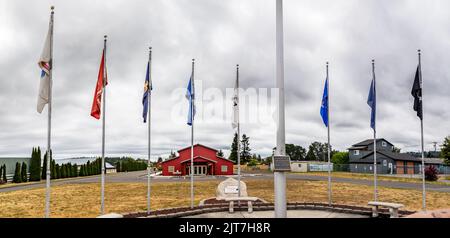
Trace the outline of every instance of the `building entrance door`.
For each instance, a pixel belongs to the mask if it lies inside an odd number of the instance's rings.
[[[205,165],[194,165],[194,175],[199,175],[199,176],[203,175],[207,175],[207,166]],[[191,171],[190,168],[190,167],[188,167],[189,169],[189,175]]]

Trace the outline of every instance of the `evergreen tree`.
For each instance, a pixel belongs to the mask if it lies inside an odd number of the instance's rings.
[[[57,179],[61,178],[61,174],[60,171],[61,173],[60,166],[59,164],[55,164],[54,168],[55,166],[55,179]]]
[[[238,136],[236,132],[234,135],[233,141],[231,147],[231,152],[228,159],[232,161],[236,164],[237,164],[237,158],[238,144],[238,142],[239,144],[238,139],[239,141]]]
[[[39,181],[40,179],[41,174],[40,167],[40,149],[38,148],[33,148],[30,163],[29,170],[30,176],[29,180],[32,181]]]
[[[3,166],[4,165],[0,166],[0,184],[6,183],[5,182],[3,179]]]
[[[41,179],[44,180],[46,179],[47,163],[47,151],[44,155],[42,166],[41,175]]]
[[[18,161],[16,164],[15,171],[13,178],[13,183],[21,183],[21,178],[22,180],[21,173],[21,165]]]
[[[23,161],[21,168],[21,180],[22,182],[26,182],[28,181],[27,168],[27,164],[24,162]]]
[[[6,170],[6,165],[3,165],[3,180],[6,184],[7,183]]]
[[[449,166],[450,166],[450,136],[449,136],[444,139],[444,142],[442,146],[441,153],[441,158],[443,158],[446,165]]]
[[[121,172],[120,167],[120,162],[118,162],[120,161],[116,162],[115,166],[116,168],[116,172]]]
[[[241,144],[242,144],[241,149],[241,164],[245,164],[249,162],[251,158],[251,152],[250,154],[251,148],[250,150],[249,140],[250,138],[245,135],[247,134],[243,134]]]

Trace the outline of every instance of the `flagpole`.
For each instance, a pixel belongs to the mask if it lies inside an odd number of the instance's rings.
[[[276,0],[276,85],[278,89],[278,106],[277,110],[278,114],[277,129],[277,141],[275,155],[278,156],[286,156],[285,145],[285,105],[284,82],[284,60],[283,25],[283,0]],[[286,189],[286,176],[284,172],[274,171],[274,190],[275,200],[274,204],[275,216],[277,218],[287,218]]]
[[[240,131],[239,104],[239,64],[237,64],[236,69],[236,80],[237,78],[236,84],[238,85],[236,85],[238,101],[237,106],[237,119],[238,124],[237,125],[237,153],[238,173],[238,197],[241,197],[241,175],[240,156]],[[240,201],[239,199],[238,204],[240,207]]]
[[[47,144],[47,152],[46,173],[46,190],[45,213],[45,218],[50,218],[50,181],[51,177],[50,164],[51,155],[50,157],[51,149],[51,124],[52,102],[52,83],[53,61],[53,35],[54,13],[54,6],[51,6],[51,24],[50,51],[50,55],[51,63],[50,61],[49,80],[49,84],[48,107],[48,121]]]
[[[151,176],[150,178],[151,172],[151,159],[150,161],[151,155],[151,81],[151,69],[152,51],[152,47],[149,47],[149,83],[147,91],[148,101],[148,158],[147,177],[148,175],[147,184],[147,214],[150,214],[151,206]]]
[[[421,107],[420,109],[422,113],[421,122],[421,140],[422,160],[422,188],[423,192],[422,197],[422,201],[423,211],[426,211],[426,194],[425,179],[425,175],[424,148],[424,144],[423,125],[423,85],[421,67],[421,50],[419,49],[418,51],[419,67],[420,86],[421,90]]]
[[[375,122],[373,130],[374,134],[374,199],[376,202],[378,198],[377,181],[377,160],[376,139],[376,124]],[[372,89],[370,90],[373,90],[374,97],[376,98],[376,87],[375,68],[375,60],[372,60],[373,82],[374,84]],[[375,109],[371,109],[376,111],[376,102],[375,105]],[[376,122],[376,112],[375,115],[375,119],[374,119]]]
[[[101,164],[102,162],[101,169],[101,213],[103,216],[104,212],[104,202],[105,182],[105,126],[106,106],[106,80],[105,76],[106,60],[106,52],[107,35],[105,35],[104,38],[104,56],[103,81],[102,79],[103,85],[103,91],[102,89],[103,97],[103,106],[102,127],[102,157]]]
[[[329,80],[329,62],[326,63],[327,84],[327,117],[328,123],[327,127],[328,141],[328,198],[329,206],[333,205],[332,204],[332,194],[331,175],[331,154],[330,135],[330,114],[329,112],[330,108],[329,99],[330,95]]]
[[[191,85],[191,92],[194,92],[194,93],[191,94],[191,101],[190,105],[191,115],[191,123],[192,121],[191,130],[191,168],[190,172],[191,186],[191,208],[195,207],[194,206],[194,176],[193,178],[194,172],[194,164],[193,160],[194,154],[194,105],[195,99],[194,76],[194,69],[195,59],[192,59],[192,66]]]

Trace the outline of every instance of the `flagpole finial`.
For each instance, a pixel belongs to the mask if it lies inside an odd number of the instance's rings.
[[[421,54],[421,49],[418,49],[418,54]]]
[[[329,62],[327,60],[326,65],[329,66]]]
[[[238,67],[236,68],[239,68],[239,64],[235,65]]]
[[[51,6],[51,10],[53,14],[54,12],[55,7],[53,6]]]
[[[149,47],[150,52],[152,49],[152,47]]]
[[[104,35],[104,41],[107,41],[107,35]]]
[[[192,59],[192,62],[195,62],[195,59]]]

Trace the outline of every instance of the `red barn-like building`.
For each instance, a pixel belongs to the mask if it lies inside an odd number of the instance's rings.
[[[217,156],[218,151],[214,149],[197,143],[194,147],[194,167],[193,171],[194,175],[233,175],[233,165],[234,163],[230,160]],[[162,176],[181,176],[190,175],[191,167],[191,146],[185,148],[178,151],[179,156],[162,162]]]

